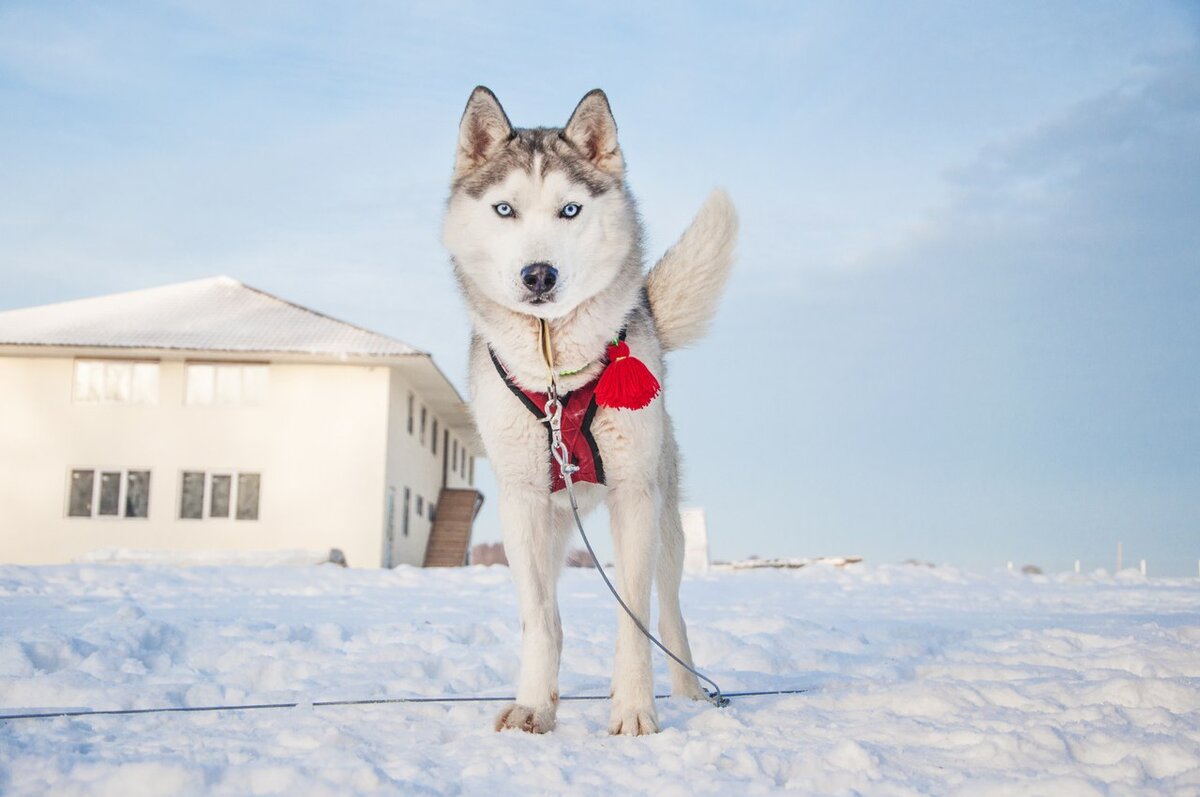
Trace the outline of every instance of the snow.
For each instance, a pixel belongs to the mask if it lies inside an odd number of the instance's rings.
[[[410,345],[322,314],[245,285],[232,278],[221,276],[116,294],[0,312],[0,345],[73,346],[247,352],[280,352],[342,356],[402,356],[423,354]]]
[[[684,579],[684,601],[698,661],[727,691],[808,687],[806,695],[741,698],[722,711],[700,703],[660,700],[661,735],[639,738],[608,737],[606,702],[566,702],[554,733],[538,737],[490,729],[498,704],[311,707],[321,699],[510,693],[516,675],[519,626],[508,572],[503,567],[378,571],[319,566],[282,568],[79,564],[41,568],[0,567],[0,706],[111,708],[300,701],[307,706],[266,711],[0,721],[0,793],[8,795],[144,795],[633,794],[919,794],[1200,795],[1200,581],[1144,578],[1136,573],[1040,576],[896,565],[712,572]],[[616,613],[595,572],[571,569],[561,581],[565,636],[563,694],[606,694]],[[660,690],[667,685],[662,657],[655,657]]]
[[[99,548],[74,558],[74,562],[84,564],[107,563],[188,566],[209,566],[234,565],[264,567],[295,566],[308,566],[330,562],[333,557],[345,557],[338,549],[320,551],[293,549],[250,551],[216,550],[187,551],[119,548]]]

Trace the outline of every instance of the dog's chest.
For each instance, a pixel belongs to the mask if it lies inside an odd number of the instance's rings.
[[[552,464],[549,427],[544,421],[544,396],[515,389],[506,382],[484,346],[472,355],[472,412],[493,469],[502,482],[523,484],[553,491],[563,487],[557,466]],[[581,481],[608,484],[634,477],[643,478],[654,475],[662,451],[664,414],[662,396],[642,410],[617,410],[597,406],[588,389],[578,389],[568,396],[564,408],[564,439],[575,463],[581,467]]]

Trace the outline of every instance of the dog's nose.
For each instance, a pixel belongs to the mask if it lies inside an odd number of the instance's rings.
[[[533,263],[521,269],[521,278],[524,285],[536,296],[541,296],[553,289],[557,281],[558,270],[547,263]]]

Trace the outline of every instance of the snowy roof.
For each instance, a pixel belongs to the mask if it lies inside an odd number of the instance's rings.
[[[410,345],[327,316],[224,276],[99,297],[0,312],[0,345],[64,346],[235,352],[273,352],[316,355],[386,357],[425,354]]]

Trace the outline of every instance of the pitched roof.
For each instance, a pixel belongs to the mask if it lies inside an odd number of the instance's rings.
[[[383,357],[425,354],[410,345],[327,316],[222,276],[112,295],[0,312],[0,345],[65,346],[236,352],[273,352],[318,355]]]

